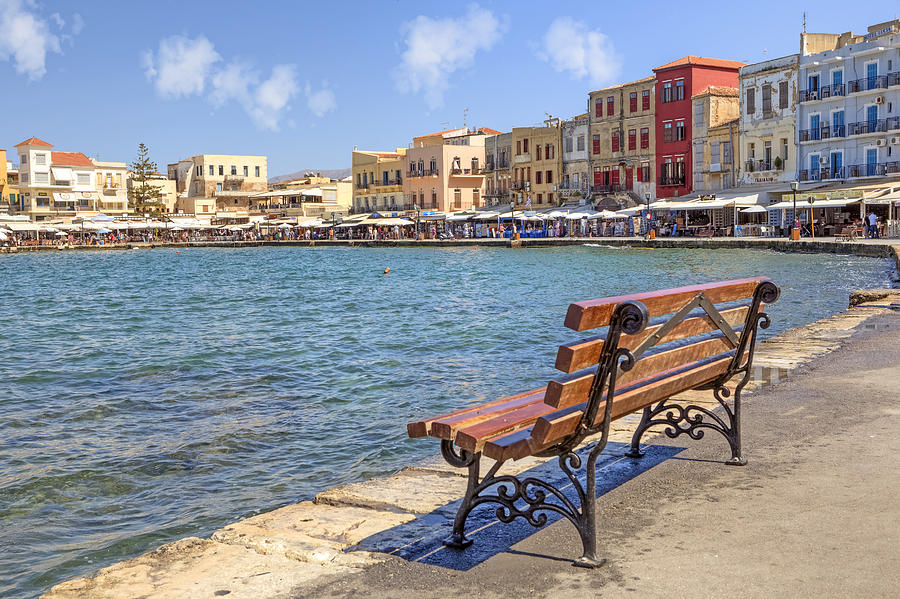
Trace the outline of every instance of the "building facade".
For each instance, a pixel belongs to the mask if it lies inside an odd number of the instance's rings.
[[[561,141],[562,150],[561,179],[557,188],[559,199],[563,201],[573,198],[580,199],[590,199],[590,156],[588,148],[588,142],[590,131],[589,114],[585,113],[562,122]]]
[[[177,185],[175,180],[169,179],[167,175],[157,173],[150,176],[146,184],[155,187],[159,192],[159,201],[163,208],[163,213],[175,213],[178,209],[178,195],[176,189]],[[125,186],[127,194],[131,194],[134,183],[129,170],[125,179]],[[210,211],[214,211],[214,206],[213,204]],[[193,213],[193,209],[189,212]]]
[[[537,209],[555,206],[558,200],[557,187],[559,183],[562,163],[560,150],[561,134],[560,119],[550,118],[545,121],[543,126],[521,127],[514,127],[511,132],[512,166],[512,193],[510,201],[515,203],[518,207],[528,207]]]
[[[98,193],[104,213],[123,214],[129,210],[127,183],[128,177],[128,169],[125,162],[105,162],[96,160],[92,158],[91,162],[94,167],[94,186]]]
[[[6,151],[5,149],[0,149],[0,210],[8,211],[10,204],[10,194],[8,176],[8,169],[11,168],[12,164],[7,162]]]
[[[693,186],[691,174],[693,170],[692,160],[693,139],[692,135],[693,109],[691,98],[711,86],[739,89],[738,72],[743,63],[727,60],[692,56],[688,56],[653,69],[656,76],[655,91],[655,110],[657,186],[656,193],[659,198],[676,197],[691,193]]]
[[[354,149],[352,156],[353,211],[357,213],[365,212],[405,210],[404,199],[403,174],[405,149],[397,148],[395,152],[362,151]]]
[[[15,212],[27,214],[31,220],[45,220],[51,218],[70,217],[101,212],[120,213],[127,211],[127,203],[123,206],[115,201],[104,202],[95,186],[95,164],[81,152],[69,152],[53,151],[53,145],[34,136],[15,146],[19,161],[19,181],[15,189],[18,199],[14,207]]]
[[[734,149],[739,147],[739,89],[712,86],[691,98],[693,104],[692,141],[693,148],[692,171],[692,187],[694,192],[713,192],[725,190],[734,187],[738,170],[738,164]]]
[[[797,115],[798,143],[798,172],[800,181],[855,180],[900,174],[900,19],[870,26],[866,35],[855,35],[851,32],[840,34],[804,34],[799,65],[800,94]],[[807,53],[806,49],[811,47],[820,51]]]
[[[651,76],[637,81],[612,86],[591,92],[589,96],[591,145],[590,154],[591,182],[594,199],[612,198],[618,205],[629,205],[656,199],[656,186],[654,175],[656,171],[655,159],[656,139],[655,122],[656,102],[655,78]]]
[[[512,151],[512,134],[508,132],[485,136],[485,182],[484,205],[489,206],[495,206],[508,203],[511,191],[512,177],[511,161]]]
[[[407,178],[403,188],[407,205],[413,208],[447,212],[472,209],[484,205],[486,152],[485,141],[488,136],[495,136],[501,132],[488,128],[461,128],[415,137],[405,157]]]
[[[796,125],[798,94],[798,54],[744,66],[740,70],[740,140],[739,153],[743,158],[739,163],[739,182],[743,185],[793,181],[797,176],[797,146]]]
[[[197,209],[208,212],[211,205],[215,208],[214,212],[248,212],[253,196],[268,189],[267,156],[227,155],[206,155],[193,156],[168,165],[168,177],[176,181],[176,189],[179,197],[188,200],[179,204],[179,209],[192,212]],[[214,202],[202,201],[198,203],[194,198],[213,199]]]

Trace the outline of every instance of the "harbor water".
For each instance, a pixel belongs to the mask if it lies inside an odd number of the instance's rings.
[[[567,305],[573,301],[731,278],[768,275],[782,288],[782,299],[771,307],[771,335],[845,309],[851,289],[890,286],[891,263],[881,259],[739,250],[626,249],[574,247],[525,250],[458,248],[267,248],[35,253],[0,256],[0,510],[0,596],[33,597],[57,583],[189,535],[202,536],[243,517],[311,497],[327,487],[393,472],[438,450],[437,443],[406,438],[405,422],[544,384],[552,377],[556,346],[580,337],[562,326]]]

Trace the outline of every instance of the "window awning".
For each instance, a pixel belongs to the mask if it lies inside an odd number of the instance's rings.
[[[71,193],[66,193],[64,192],[60,193],[56,192],[52,194],[55,202],[76,202],[78,198],[77,194]]]
[[[814,200],[812,203],[812,208],[822,208],[841,207],[861,202],[862,198],[847,198],[843,199]],[[794,209],[794,201],[783,201],[765,207],[769,210]],[[806,200],[796,202],[796,207],[805,209],[810,208],[810,202]]]
[[[65,167],[51,166],[51,169],[54,179],[58,181],[65,181],[72,182],[74,179],[73,170]]]

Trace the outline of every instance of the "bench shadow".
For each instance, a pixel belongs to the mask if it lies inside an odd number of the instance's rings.
[[[472,511],[467,522],[466,535],[475,542],[464,551],[446,548],[441,541],[451,534],[453,518],[462,499],[444,505],[430,513],[422,515],[411,521],[365,538],[350,551],[359,550],[385,553],[413,562],[419,562],[459,571],[466,571],[501,553],[510,553],[570,561],[580,555],[581,545],[573,526],[572,531],[572,556],[539,555],[510,549],[516,544],[539,531],[520,517],[507,525],[496,519],[497,504],[482,504]],[[597,498],[667,460],[675,457],[686,448],[666,445],[647,445],[643,459],[632,459],[623,456],[631,444],[610,442],[597,462]],[[519,478],[538,477],[552,483],[577,505],[577,494],[570,482],[560,470],[556,458],[519,474]],[[550,511],[547,515],[547,525],[559,520],[563,517]],[[586,461],[591,445],[576,451]],[[599,516],[601,523],[604,516],[601,509]],[[579,473],[583,482],[583,468]],[[599,540],[602,548],[603,538]]]

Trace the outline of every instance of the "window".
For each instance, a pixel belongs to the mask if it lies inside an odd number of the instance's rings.
[[[783,81],[779,83],[779,88],[778,92],[779,98],[779,109],[784,109],[788,108],[789,104],[789,100],[788,81]]]
[[[237,174],[237,169],[235,165],[232,165],[231,168],[231,174],[232,176],[236,176]]]
[[[219,176],[223,176],[224,174],[224,167],[223,165],[219,165],[218,168],[218,174]]]
[[[458,209],[462,208],[462,198],[461,189],[454,189],[454,208]]]
[[[540,204],[543,202],[543,195],[542,193],[538,193],[537,196],[537,203]]]
[[[610,182],[611,185],[619,185],[620,181],[620,169],[617,167],[613,167],[610,172],[611,177]]]
[[[763,117],[766,118],[772,116],[772,104],[771,100],[772,92],[772,86],[769,84],[764,84],[762,87],[762,107]]]
[[[476,188],[474,188],[472,192],[472,194],[473,206],[477,206],[479,204],[480,196],[480,189]]]
[[[671,82],[663,82],[663,102],[666,103],[673,101],[672,92],[672,86]]]
[[[603,115],[603,111],[602,98],[596,98],[595,101],[595,117],[602,117]]]
[[[721,164],[720,155],[720,142],[716,141],[710,142],[710,164]]]
[[[208,167],[208,172],[209,176],[213,176],[214,174],[214,165],[210,164]]]
[[[535,175],[536,175],[535,183],[538,184],[542,184],[543,182],[542,171],[536,171]]]
[[[49,173],[34,173],[34,184],[49,184]]]
[[[565,138],[565,152],[569,153],[573,152],[573,137],[569,136]]]
[[[536,150],[536,160],[541,160],[542,158],[542,149],[541,145],[537,145]]]
[[[516,145],[516,155],[520,155],[522,153],[521,150],[521,141],[519,140],[517,140]]]
[[[619,131],[613,131],[611,138],[611,152],[618,152],[620,148],[619,135]]]
[[[523,141],[523,149],[524,153],[528,153],[529,151],[529,142],[528,138],[525,138]]]
[[[643,90],[642,93],[642,110],[650,110],[650,90]]]
[[[781,143],[782,152],[781,154],[783,164],[788,160],[788,140],[785,138],[781,138]]]
[[[611,116],[613,115],[615,111],[614,106],[614,97],[610,95],[607,99],[607,116]]]
[[[746,98],[745,97],[746,115],[753,115],[755,112],[755,88],[752,87],[747,89],[745,94]]]
[[[216,191],[222,191],[223,187],[221,182],[217,182],[216,185]]]
[[[35,155],[35,159],[34,164],[37,165],[46,165],[46,154],[40,153],[36,153]]]
[[[552,184],[553,182],[553,171],[551,170],[547,170],[546,173],[545,179],[547,184]]]
[[[628,150],[631,151],[636,150],[636,129],[632,129],[628,131]]]
[[[585,150],[585,136],[580,134],[577,138],[577,151],[582,152]]]
[[[722,164],[727,165],[732,165],[732,146],[731,142],[721,142],[722,154]]]
[[[21,165],[25,165],[28,164],[28,155],[26,154],[22,154],[24,155],[20,155],[20,163]]]
[[[639,175],[639,181],[644,182],[650,182],[650,165],[647,161],[641,164]]]
[[[245,177],[249,176],[249,167],[247,166],[243,166],[243,176]]]
[[[694,162],[695,168],[699,168],[703,161],[704,156],[704,152],[703,143],[698,141],[699,142],[695,142],[695,147]]]
[[[684,120],[678,120],[675,124],[675,140],[680,141],[685,139],[685,124]]]
[[[90,173],[77,173],[77,185],[90,185]],[[108,187],[111,187],[112,180],[112,176],[108,174],[107,179],[108,183],[107,184]]]
[[[259,166],[255,166],[255,177],[260,177],[260,168]]]
[[[547,194],[547,203],[552,204],[553,204],[554,201],[552,192],[551,192]]]
[[[642,128],[640,132],[641,138],[641,149],[649,149],[649,128]]]
[[[592,153],[596,155],[596,154],[600,154],[601,149],[601,141],[599,135],[592,135]]]
[[[23,183],[28,183],[29,180],[28,173],[21,173],[20,176],[20,181]]]
[[[748,156],[751,160],[755,158],[755,143],[749,143],[748,146]]]
[[[675,100],[684,100],[684,80],[677,80],[675,83]]]
[[[697,127],[701,126],[703,122],[703,113],[704,113],[702,100],[695,103],[694,110],[694,126]]]
[[[630,112],[637,112],[638,108],[637,96],[637,92],[631,92],[629,97],[630,107]]]
[[[672,122],[666,122],[663,126],[664,130],[664,134],[663,138],[664,142],[668,143],[673,141],[674,137],[673,136],[673,126]]]
[[[555,149],[553,144],[547,144],[545,148],[545,158],[549,160],[551,160],[555,158]]]

